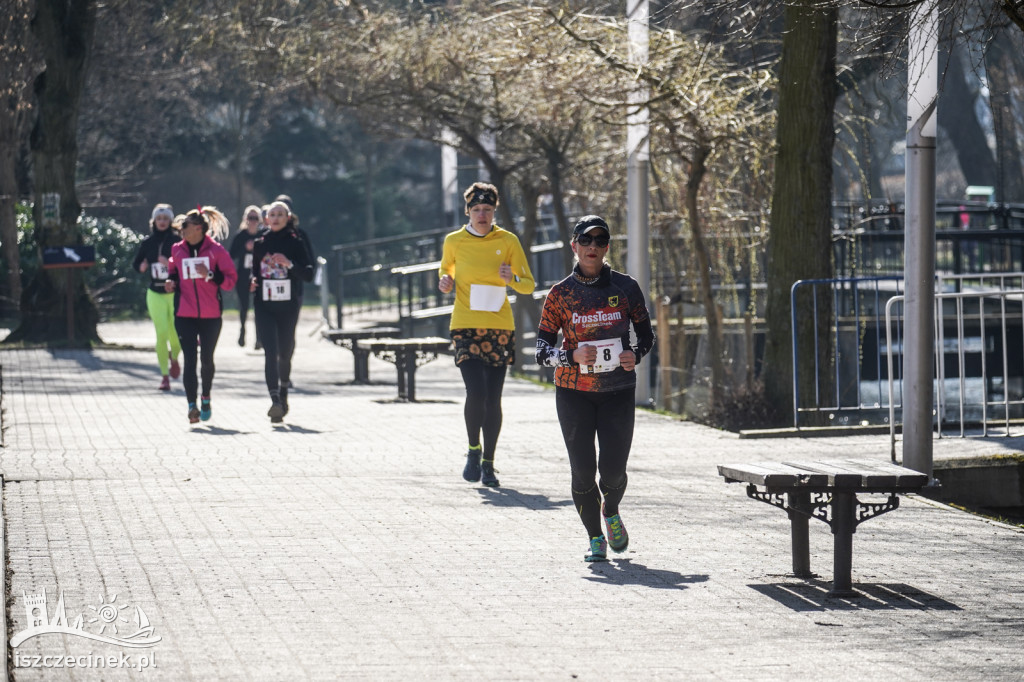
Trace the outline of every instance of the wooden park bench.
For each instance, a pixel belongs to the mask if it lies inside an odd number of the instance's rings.
[[[439,337],[423,337],[421,338],[388,338],[371,340],[360,342],[360,346],[381,359],[395,364],[397,369],[398,400],[402,401],[415,402],[415,372],[418,367],[437,358],[439,354],[449,350],[451,343],[450,339]]]
[[[369,363],[368,359],[371,351],[365,348],[362,344],[367,341],[400,336],[400,329],[396,327],[372,327],[359,329],[326,329],[321,331],[322,337],[338,345],[348,349],[353,353],[354,361],[354,383],[369,383]]]
[[[760,462],[752,464],[718,465],[718,472],[728,482],[746,482],[747,496],[786,510],[791,523],[793,573],[800,577],[811,577],[808,532],[808,520],[813,517],[823,521],[829,525],[834,536],[834,573],[831,596],[855,596],[851,583],[852,537],[859,523],[896,509],[899,505],[898,493],[919,493],[929,482],[927,475],[894,464],[843,460],[823,460],[810,461]],[[889,494],[887,500],[880,502],[860,502],[857,493],[876,493]]]

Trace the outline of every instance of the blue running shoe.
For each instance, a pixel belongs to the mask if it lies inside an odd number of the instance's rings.
[[[584,560],[587,562],[598,562],[607,560],[607,543],[604,535],[590,538],[590,549],[589,553],[585,555]]]
[[[629,541],[629,537],[619,514],[604,518],[607,528],[609,545],[612,550],[617,553],[623,552],[627,549]]]
[[[200,419],[200,411],[197,406],[195,402],[189,402],[188,417],[190,423],[198,423]]]
[[[207,421],[211,418],[212,414],[212,410],[211,405],[209,399],[201,399],[201,406],[200,419],[203,421]]]

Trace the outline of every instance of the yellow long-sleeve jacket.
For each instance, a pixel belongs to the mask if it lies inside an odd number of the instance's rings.
[[[450,325],[451,329],[482,328],[514,330],[514,321],[507,295],[500,302],[498,287],[504,292],[506,285],[498,273],[501,263],[510,263],[514,277],[509,285],[520,295],[530,295],[534,291],[535,282],[525,253],[516,234],[494,225],[489,233],[482,237],[473,234],[464,227],[447,235],[444,242],[439,276],[450,275],[454,280],[456,297]]]

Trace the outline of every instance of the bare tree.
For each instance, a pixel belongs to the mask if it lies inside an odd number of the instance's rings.
[[[38,0],[36,13],[31,22],[31,29],[39,44],[46,68],[35,80],[34,88],[38,103],[38,116],[31,134],[34,180],[34,202],[35,242],[41,254],[47,247],[81,245],[82,237],[77,226],[81,208],[77,198],[75,176],[78,154],[76,130],[83,83],[95,25],[95,4],[90,0]],[[7,337],[6,342],[50,342],[60,337],[60,331],[71,325],[67,332],[78,344],[98,341],[96,307],[85,288],[80,274],[71,268],[60,272],[39,268],[21,295],[21,324]],[[46,196],[56,196],[60,221],[54,222],[43,213]]]
[[[0,148],[7,151],[0,156],[0,255],[6,267],[7,277],[0,290],[0,313],[7,315],[17,311],[22,292],[15,207],[19,197],[18,165],[25,149],[23,141],[28,130],[32,110],[30,86],[35,62],[32,58],[29,39],[30,2],[26,0],[5,0],[0,11],[0,77]]]

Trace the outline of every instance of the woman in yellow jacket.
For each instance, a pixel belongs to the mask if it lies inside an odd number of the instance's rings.
[[[502,423],[501,398],[507,367],[515,362],[515,340],[513,316],[505,287],[510,286],[521,295],[532,295],[535,284],[525,253],[516,235],[494,224],[494,216],[498,201],[497,187],[477,181],[464,192],[468,222],[464,227],[445,236],[438,289],[446,294],[454,289],[456,296],[450,327],[455,353],[455,362],[462,374],[466,390],[465,417],[469,446],[463,478],[489,486],[499,486],[494,467],[495,450]]]

